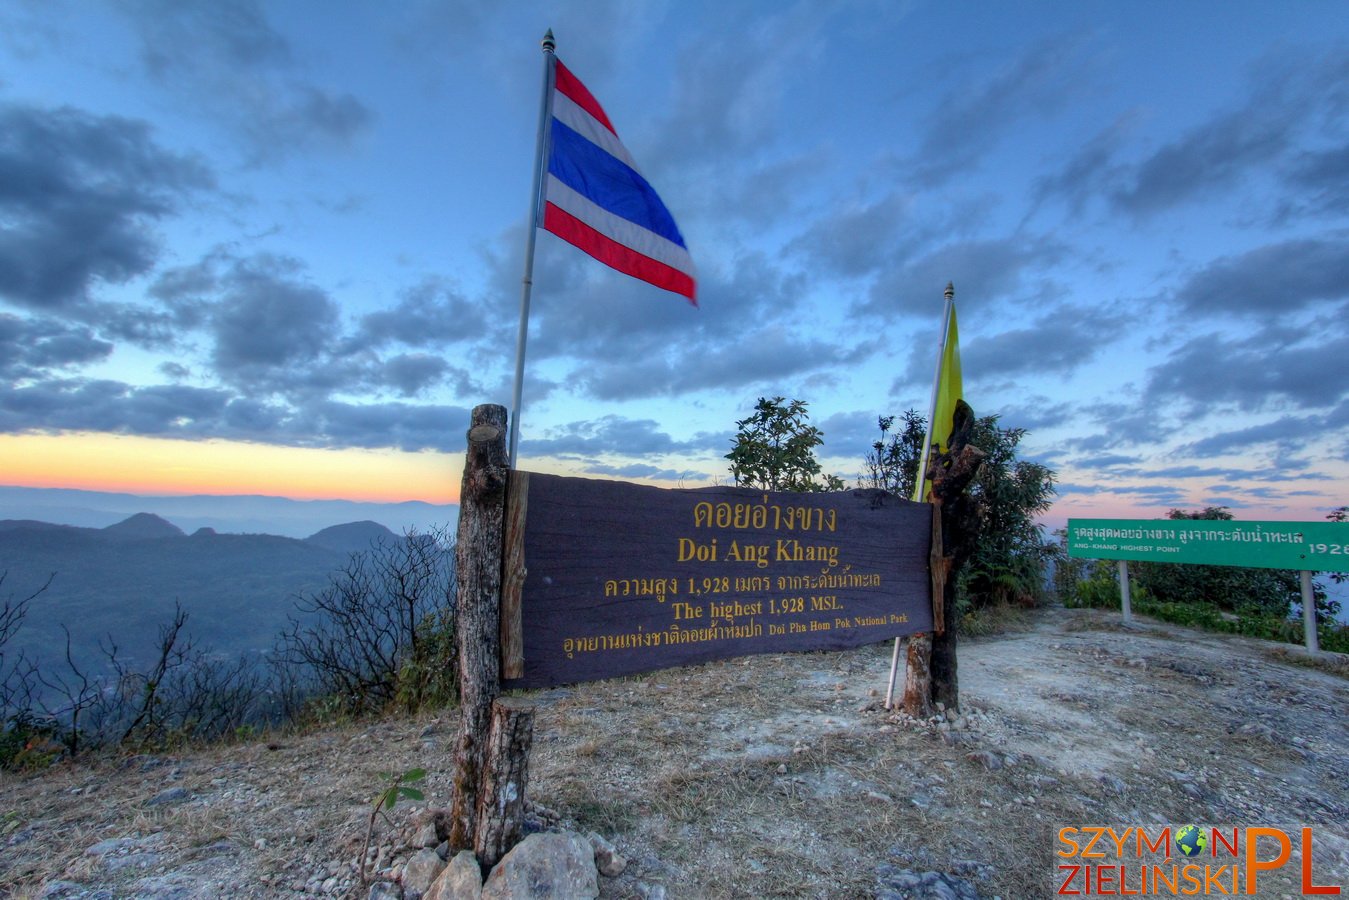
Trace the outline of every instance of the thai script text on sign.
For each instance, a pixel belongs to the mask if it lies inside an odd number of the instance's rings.
[[[815,494],[769,493],[739,488],[667,490],[619,482],[530,474],[524,535],[525,580],[521,596],[525,677],[504,682],[507,687],[535,687],[603,678],[756,653],[848,648],[932,629],[929,556],[932,508],[874,490]]]
[[[1218,565],[1315,571],[1349,571],[1349,523],[1325,522],[1254,522],[1203,520],[1134,520],[1070,519],[1068,523],[1068,553],[1070,557]]]

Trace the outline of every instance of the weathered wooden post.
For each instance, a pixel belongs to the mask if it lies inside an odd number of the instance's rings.
[[[493,866],[520,840],[528,776],[528,760],[532,742],[534,707],[531,702],[518,698],[503,697],[496,700],[492,706],[486,751],[487,764],[477,800],[476,823],[473,850],[480,864],[485,868]]]
[[[937,455],[929,461],[928,476],[931,480],[934,509],[932,552],[934,630],[931,635],[916,635],[908,641],[903,707],[911,716],[924,717],[931,715],[935,702],[941,702],[948,709],[959,709],[958,673],[956,651],[956,575],[972,554],[978,530],[978,518],[967,489],[977,472],[986,453],[969,443],[974,423],[974,411],[963,401],[958,401],[953,418],[954,427],[947,452]]]
[[[533,725],[533,707],[526,702],[499,699],[501,676],[501,602],[509,461],[506,450],[506,409],[498,405],[480,405],[473,410],[462,484],[456,554],[458,582],[456,635],[460,689],[461,727],[455,754],[450,844],[454,849],[472,849],[483,866],[492,866],[519,838]]]
[[[455,849],[473,848],[479,784],[483,770],[492,703],[500,692],[500,656],[499,615],[504,512],[509,463],[506,451],[506,409],[498,405],[479,405],[472,412],[461,492],[456,554],[458,586],[456,639],[460,690],[461,728],[456,749],[450,844]]]

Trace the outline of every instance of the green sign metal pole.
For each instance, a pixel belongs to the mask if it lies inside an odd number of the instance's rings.
[[[1121,598],[1123,622],[1126,627],[1132,624],[1131,600],[1127,563],[1124,559],[1117,562]]]
[[[1319,638],[1317,630],[1317,622],[1314,593],[1312,582],[1312,572],[1304,570],[1300,572],[1303,609],[1305,643],[1308,654],[1316,654],[1319,650]]]

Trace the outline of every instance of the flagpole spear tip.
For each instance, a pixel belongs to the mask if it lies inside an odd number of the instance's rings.
[[[945,290],[944,295],[947,300],[951,300],[954,296],[954,289],[953,282],[949,282]]]
[[[541,42],[541,47],[544,52],[551,53],[555,51],[556,42],[551,28],[547,30]]]

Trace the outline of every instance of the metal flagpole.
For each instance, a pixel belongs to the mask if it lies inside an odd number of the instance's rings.
[[[949,334],[949,328],[954,295],[953,283],[949,282],[944,294],[945,301],[942,322],[942,329],[929,406],[928,427],[926,431],[920,457],[913,497],[914,502],[922,502],[924,498],[925,472],[931,444],[940,385],[941,370]],[[896,638],[894,646],[885,702],[885,709],[891,709],[894,689],[897,676],[899,655],[902,638]]]
[[[512,469],[517,468],[517,451],[521,411],[525,357],[537,230],[540,223],[539,210],[549,122],[551,115],[555,41],[550,28],[540,43],[544,57],[543,96],[541,102],[536,145],[536,153],[532,186],[518,332],[516,346],[516,360],[509,442],[509,461]]]

